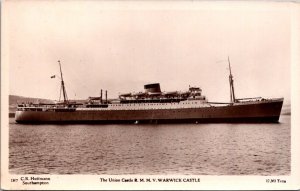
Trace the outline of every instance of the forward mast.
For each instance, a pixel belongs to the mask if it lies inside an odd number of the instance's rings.
[[[64,98],[63,103],[66,104],[69,102],[68,99],[66,89],[64,83],[62,71],[61,66],[60,60],[58,60],[59,65],[60,69],[61,79],[61,87],[60,96],[62,92],[63,96],[63,100]]]
[[[230,60],[228,56],[229,71],[230,73],[229,77],[230,91],[230,99],[231,103],[235,103],[236,101],[235,94],[234,90],[233,77],[231,70]]]

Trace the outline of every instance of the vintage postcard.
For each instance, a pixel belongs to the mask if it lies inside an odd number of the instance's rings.
[[[300,36],[300,5],[294,2],[220,1],[88,1],[58,1],[6,0],[1,5],[1,190],[53,190],[57,189],[96,190],[143,190],[170,189],[174,190],[231,189],[263,190],[267,189],[294,190],[300,188],[299,116]]]

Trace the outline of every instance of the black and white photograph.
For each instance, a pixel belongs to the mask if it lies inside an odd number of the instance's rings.
[[[299,123],[295,117],[299,112],[299,49],[299,4],[294,2],[215,1],[56,1],[6,0],[2,2],[1,35],[1,171],[2,189],[190,189],[299,189],[299,151]]]

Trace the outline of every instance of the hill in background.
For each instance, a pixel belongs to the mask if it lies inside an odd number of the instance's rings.
[[[55,102],[52,100],[47,99],[33,98],[26,97],[14,95],[9,95],[9,113],[14,113],[16,110],[17,105],[23,103],[43,103],[50,104]]]
[[[14,95],[9,95],[9,105],[15,105],[23,103],[48,103],[46,104],[54,103],[54,101],[52,100],[47,99],[33,98],[26,97]]]
[[[53,104],[56,102],[53,100],[48,99],[34,98],[21,96],[13,95],[9,95],[9,113],[14,113],[16,110],[18,104],[27,103],[35,103],[33,104],[42,103],[49,104]],[[69,101],[74,101],[78,103],[84,103],[87,101],[85,100],[71,100]]]
[[[283,105],[281,112],[281,115],[291,115],[291,105],[290,104],[288,105]]]

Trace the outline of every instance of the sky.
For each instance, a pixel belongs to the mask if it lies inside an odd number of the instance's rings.
[[[59,75],[59,66],[57,60],[61,61],[66,88],[69,99],[84,99],[90,96],[99,96],[100,89],[108,90],[108,98],[116,98],[120,93],[135,92],[143,91],[143,84],[160,82],[162,91],[184,91],[188,89],[189,85],[201,87],[203,94],[211,101],[229,101],[230,97],[228,77],[229,73],[227,59],[229,55],[233,74],[236,98],[263,96],[267,98],[283,97],[289,102],[291,94],[291,41],[290,4],[281,2],[226,2],[179,1],[175,2],[167,1],[111,1],[21,1],[11,0],[5,2],[4,25],[9,71],[9,94],[58,100],[60,89],[60,78],[50,79],[51,75]]]

